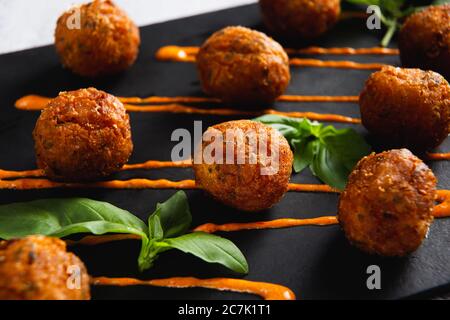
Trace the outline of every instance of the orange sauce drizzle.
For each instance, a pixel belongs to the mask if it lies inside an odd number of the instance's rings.
[[[188,180],[174,181],[163,179],[156,180],[144,179],[114,180],[88,183],[76,183],[52,181],[47,179],[27,179],[27,178],[11,180],[0,180],[0,189],[28,190],[37,189],[68,188],[94,188],[117,189],[197,189],[197,187],[194,180],[186,179]],[[314,192],[333,193],[338,191],[326,185],[314,184],[296,184],[290,183],[288,189],[289,191],[302,192]]]
[[[92,246],[107,243],[118,241],[127,240],[140,240],[141,238],[140,236],[133,234],[109,234],[105,235],[94,235],[86,236],[80,239],[81,240],[76,240],[64,239],[65,242],[69,245],[81,245]]]
[[[290,55],[306,54],[317,55],[398,55],[400,50],[396,49],[386,48],[381,47],[363,48],[339,47],[324,48],[320,47],[316,47],[312,46],[314,47],[310,47],[299,49],[286,48],[285,51]]]
[[[450,217],[450,190],[438,190],[437,193],[437,201],[439,204],[434,207],[433,214],[436,218],[441,218]]]
[[[231,115],[258,116],[264,114],[273,114],[301,118],[307,118],[311,120],[348,123],[357,124],[361,123],[361,119],[334,114],[325,114],[310,112],[285,112],[272,109],[267,109],[259,111],[249,111],[233,109],[219,108],[200,108],[177,104],[157,105],[139,105],[125,104],[125,108],[129,111],[136,112],[165,112],[191,114],[216,115],[231,116]],[[33,95],[29,95],[21,98],[16,101],[16,108],[23,110],[40,110],[44,107],[49,98],[45,98]],[[354,97],[339,97],[340,100],[354,100]],[[328,101],[332,101],[333,98],[328,97]],[[292,99],[296,99],[294,96]],[[315,99],[313,97],[309,99]]]
[[[429,160],[450,160],[450,153],[428,153],[426,157]]]
[[[178,103],[221,103],[219,99],[208,97],[193,97],[188,96],[168,97],[151,96],[146,98],[134,97],[118,97],[118,99],[130,109],[129,111],[135,111],[134,107],[138,111],[143,111],[136,107],[146,107],[141,104],[157,103],[155,104],[167,104],[172,105],[179,106]],[[356,103],[360,100],[358,96],[314,96],[292,95],[282,95],[276,100],[282,102],[351,102]],[[20,110],[37,111],[42,110],[52,98],[35,95],[27,95],[20,98],[15,102],[15,107]],[[130,105],[132,104],[139,104],[136,106]],[[165,109],[161,109],[162,111],[166,111]],[[155,106],[152,107],[156,110]],[[182,106],[186,108],[188,106]]]
[[[293,66],[315,67],[338,68],[342,68],[364,70],[375,70],[380,69],[386,64],[374,63],[359,63],[351,61],[328,61],[313,59],[292,58],[289,63]],[[156,59],[163,61],[191,62],[195,62],[196,56],[198,52],[198,47],[165,46],[160,48],[155,55]],[[359,49],[345,48],[322,48],[312,47],[314,48],[301,49],[297,50],[291,49],[285,49],[289,53],[303,53],[326,54],[345,54],[349,55],[356,54],[395,54],[399,53],[388,49],[374,48],[363,48]]]
[[[143,169],[148,169],[171,168],[186,168],[192,166],[192,159],[181,161],[162,161],[150,160],[142,163],[132,164],[125,164],[121,169],[121,171]],[[32,170],[18,171],[14,171],[4,170],[0,169],[0,179],[11,179],[16,178],[35,177],[44,177],[45,175],[44,171],[39,169]]]
[[[14,180],[0,180],[0,189],[28,190],[35,189],[67,188],[94,188],[117,189],[196,189],[195,180],[188,180],[174,181],[163,179],[156,180],[142,179],[118,180],[105,181],[89,183],[69,183],[52,181],[47,179],[18,179]]]
[[[214,233],[219,231],[226,232],[230,232],[244,230],[276,229],[281,228],[285,228],[299,226],[305,226],[309,225],[322,226],[333,225],[338,223],[337,216],[325,216],[321,217],[308,219],[299,219],[287,218],[279,219],[268,221],[264,221],[244,223],[231,223],[219,225],[218,224],[208,223],[201,225],[194,229],[194,231],[200,231],[208,233]]]
[[[359,70],[376,70],[380,69],[387,64],[375,63],[360,63],[352,61],[340,61],[326,60],[310,59],[292,58],[289,63],[293,66],[313,67],[332,68],[354,69]]]
[[[325,48],[313,46],[312,47],[302,48],[301,49],[285,48],[285,51],[290,55],[297,55],[301,54],[308,55],[399,55],[399,49],[384,48],[380,47],[362,48],[340,47],[335,47]],[[199,47],[193,46],[180,46],[171,45],[162,47],[156,52],[155,56],[157,60],[164,61],[194,62],[199,50]]]
[[[191,288],[198,287],[218,290],[223,291],[230,291],[234,292],[254,294],[259,296],[266,300],[295,300],[295,294],[289,288],[279,285],[263,282],[258,282],[239,279],[223,278],[201,279],[190,277],[176,277],[164,279],[142,280],[131,278],[120,278],[94,277],[90,279],[92,285],[114,286],[133,286],[140,285],[175,288]]]

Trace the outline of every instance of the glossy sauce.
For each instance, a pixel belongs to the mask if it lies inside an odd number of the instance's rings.
[[[450,217],[450,190],[438,190],[437,193],[437,200],[438,204],[434,207],[433,213],[434,217],[439,218],[441,218]]]
[[[194,180],[189,180],[173,181],[165,179],[154,180],[144,179],[116,180],[88,183],[69,183],[52,181],[47,179],[17,179],[15,180],[0,180],[0,189],[28,190],[37,189],[66,188],[94,188],[117,189],[196,189],[195,182]]]
[[[302,49],[284,48],[284,50],[290,55],[297,55],[301,54],[308,55],[399,55],[399,49],[394,49],[378,47],[364,48],[338,47],[325,48],[313,46],[314,47],[300,48]],[[199,47],[191,46],[179,46],[172,45],[161,47],[155,54],[156,59],[163,61],[167,61],[194,62],[199,50]]]
[[[200,231],[208,233],[214,233],[219,231],[226,232],[245,230],[275,229],[292,227],[299,226],[308,226],[306,225],[322,226],[333,225],[338,223],[337,216],[325,216],[321,217],[308,219],[299,219],[287,218],[279,219],[268,221],[264,221],[244,223],[231,223],[219,225],[218,224],[208,223],[201,225],[194,229],[194,231]]]
[[[427,159],[430,160],[436,160],[434,161],[441,160],[450,160],[450,153],[428,153],[427,155]]]
[[[172,97],[149,96],[144,98],[136,97],[118,97],[119,100],[130,108],[137,107],[146,107],[141,105],[150,103],[161,104],[169,104],[173,105],[179,103],[222,103],[219,99],[207,97],[182,96]],[[281,102],[345,102],[343,103],[351,102],[356,103],[360,100],[358,96],[315,96],[293,95],[282,95],[277,100]],[[35,95],[28,95],[18,99],[15,104],[16,108],[21,110],[36,111],[43,109],[47,105],[51,98]],[[129,104],[138,104],[136,107]]]
[[[0,189],[28,190],[39,189],[66,188],[94,188],[117,189],[197,189],[197,187],[194,180],[186,179],[188,180],[175,181],[164,179],[155,180],[145,179],[115,180],[86,183],[72,183],[52,181],[47,179],[36,179],[22,178],[24,179],[6,180],[0,180]],[[326,185],[314,184],[296,184],[290,183],[288,189],[289,191],[304,192],[319,192],[328,193],[339,192]]]
[[[351,61],[332,61],[313,59],[291,58],[289,63],[293,66],[314,67],[339,68],[366,70],[375,70],[380,69],[386,64],[376,63],[359,63]],[[347,48],[323,48],[314,47],[310,48],[296,50],[294,49],[285,49],[288,54],[343,54],[347,55],[366,54],[398,54],[398,51],[392,51],[392,49],[372,48],[363,48],[359,49]],[[195,47],[165,46],[158,50],[155,55],[156,59],[163,61],[192,62],[196,62],[195,61],[199,48]]]
[[[387,64],[375,63],[360,63],[352,61],[341,61],[325,60],[311,59],[291,58],[290,61],[290,65],[295,66],[309,67],[330,68],[350,69],[363,70],[378,70]]]
[[[213,115],[232,116],[230,115],[249,116],[255,117],[264,114],[273,114],[301,118],[307,118],[311,120],[359,124],[361,119],[349,117],[337,114],[324,114],[312,112],[285,112],[272,109],[267,109],[259,111],[248,111],[235,109],[217,108],[201,108],[178,104],[156,105],[139,105],[125,104],[125,108],[129,111],[134,112],[165,112],[191,114]],[[30,95],[21,98],[16,101],[16,108],[23,110],[41,110],[50,99],[34,95]],[[334,101],[334,97],[327,97],[317,98],[312,96],[307,98],[308,99],[318,101]],[[354,101],[355,97],[348,97],[339,97],[336,99],[346,102],[350,100]],[[284,96],[285,101],[300,101],[301,98],[291,97]]]
[[[143,169],[148,169],[171,168],[184,168],[192,166],[192,159],[181,161],[162,161],[150,160],[142,163],[132,164],[125,164],[121,169],[121,171]],[[0,170],[0,179],[11,179],[31,177],[44,177],[46,173],[42,170],[38,169],[32,170],[16,171]]]
[[[190,277],[176,277],[164,279],[145,280],[141,280],[133,278],[118,278],[96,277],[91,277],[91,285],[124,286],[133,286],[140,285],[175,288],[191,288],[198,287],[218,290],[223,291],[230,291],[234,292],[254,294],[259,296],[266,300],[295,300],[295,294],[289,288],[279,285],[263,282],[258,282],[239,279],[223,278],[201,279]]]

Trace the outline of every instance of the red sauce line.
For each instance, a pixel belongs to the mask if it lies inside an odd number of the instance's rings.
[[[438,190],[437,193],[437,199],[438,205],[436,205],[433,211],[433,213],[434,217],[439,218],[443,218],[450,217],[450,190]]]
[[[429,160],[437,161],[442,160],[450,160],[450,153],[428,153],[426,157],[428,161]]]
[[[375,70],[380,69],[386,64],[376,63],[360,63],[352,61],[334,61],[313,59],[291,58],[289,63],[293,66],[314,67],[336,68],[340,68],[364,70]],[[301,49],[297,50],[293,49],[286,49],[287,52],[293,54],[297,53],[320,54],[344,54],[348,55],[359,54],[396,54],[399,52],[392,49],[374,48],[363,48],[359,49],[347,48],[323,48],[313,47],[311,48]],[[156,59],[163,61],[192,62],[195,62],[198,51],[198,47],[165,46],[158,50],[155,55]]]
[[[326,216],[322,217],[307,219],[300,219],[286,218],[273,220],[269,221],[265,221],[242,223],[238,223],[218,224],[208,223],[201,225],[194,229],[194,231],[200,231],[208,233],[214,233],[219,231],[226,232],[230,232],[244,230],[276,229],[283,228],[312,225],[317,226],[322,226],[333,225],[338,223],[336,216]]]
[[[125,164],[121,169],[121,171],[143,169],[148,169],[171,168],[186,168],[192,166],[192,159],[181,161],[162,161],[150,160],[142,163],[130,164]],[[12,179],[16,178],[37,177],[44,177],[45,175],[44,171],[39,169],[31,170],[20,171],[16,171],[4,170],[0,169],[0,179]]]
[[[141,105],[125,104],[125,108],[129,111],[134,112],[165,112],[189,114],[215,115],[230,116],[234,115],[239,116],[258,116],[264,114],[273,114],[301,118],[307,118],[311,120],[347,123],[357,124],[361,123],[361,119],[344,116],[337,114],[325,114],[310,112],[299,112],[295,111],[291,112],[285,112],[272,109],[267,109],[259,111],[248,111],[235,109],[217,108],[201,108],[178,104],[154,105]],[[41,110],[48,102],[50,98],[30,95],[32,96],[26,96],[16,101],[16,108],[23,110]],[[354,97],[338,97],[338,100],[354,100]],[[325,97],[324,101],[333,101],[333,97]],[[293,102],[297,97],[284,97],[284,99],[291,99]],[[312,100],[318,101],[321,100],[314,97],[308,97]]]
[[[283,48],[290,55],[301,55],[299,54],[308,55],[399,55],[399,49],[384,48],[380,47],[362,48],[340,47],[335,47],[325,48],[313,46],[311,47],[297,49],[291,48]],[[155,56],[158,60],[165,61],[177,61],[194,62],[199,50],[199,47],[193,46],[180,46],[170,45],[162,47],[156,52]]]
[[[289,63],[293,66],[311,67],[330,68],[348,69],[365,70],[376,70],[380,69],[387,64],[377,63],[360,63],[352,61],[340,61],[326,60],[310,59],[292,58]]]
[[[127,105],[131,109],[138,107],[146,107],[141,104],[152,104],[150,103],[160,104],[179,105],[181,103],[221,103],[219,99],[208,97],[181,96],[177,97],[167,97],[152,96],[143,98],[137,97],[118,97],[121,102]],[[355,103],[359,101],[359,96],[315,96],[293,95],[282,95],[277,100],[281,102],[332,102]],[[15,104],[15,108],[22,110],[35,111],[43,109],[52,98],[35,95],[28,95],[18,99]],[[135,106],[132,104],[138,104]]]
[[[196,287],[212,289],[223,291],[230,291],[234,292],[254,294],[259,296],[266,300],[295,300],[295,294],[288,288],[280,285],[263,282],[250,281],[239,279],[223,278],[201,279],[190,277],[176,277],[163,279],[143,280],[132,278],[118,278],[94,277],[90,279],[92,285],[114,286],[135,286],[139,285],[150,286],[174,288],[192,288]]]

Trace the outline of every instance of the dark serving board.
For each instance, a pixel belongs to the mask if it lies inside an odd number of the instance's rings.
[[[244,279],[277,283],[290,287],[300,299],[326,299],[363,298],[388,299],[403,298],[450,284],[450,220],[437,220],[433,225],[429,236],[419,250],[408,257],[389,259],[367,255],[349,245],[338,226],[322,227],[304,227],[276,230],[246,231],[222,234],[236,243],[248,258],[250,272]],[[52,46],[44,47],[0,56],[0,168],[21,170],[35,168],[35,161],[31,133],[39,113],[15,110],[14,101],[21,96],[31,93],[54,96],[60,91],[93,86],[121,96],[178,95],[201,95],[194,64],[185,63],[159,62],[152,57],[160,46],[171,44],[184,45],[199,45],[213,32],[228,25],[243,25],[262,30],[258,6],[251,5],[145,27],[141,29],[142,43],[139,59],[129,71],[121,75],[100,80],[88,80],[77,77],[62,68]],[[141,274],[136,270],[139,242],[125,241],[93,247],[72,247],[86,264],[90,274],[97,276],[128,276],[144,278],[157,278],[174,276],[219,277],[239,277],[220,266],[207,264],[191,256],[174,251],[163,254],[152,269]],[[331,194],[288,193],[281,202],[269,210],[259,213],[243,213],[219,204],[200,191],[188,191],[194,226],[207,222],[219,223],[264,220],[286,217],[306,218],[336,213],[338,196]],[[135,148],[130,164],[147,160],[170,160],[171,150],[175,143],[170,140],[171,132],[178,127],[193,130],[193,120],[202,120],[204,127],[234,118],[213,116],[131,113],[131,119]],[[41,198],[81,196],[107,201],[132,212],[145,220],[157,203],[165,200],[175,192],[171,190],[72,190],[10,191],[0,190],[0,204]],[[358,95],[370,71],[316,68],[292,68],[292,82],[287,93],[311,95]],[[173,289],[142,287],[93,287],[93,299],[247,299],[255,296],[202,289]],[[332,32],[314,44],[327,47],[334,46],[368,47],[378,45],[379,34],[368,31],[363,20],[342,21]],[[279,103],[276,107],[282,110],[308,110],[360,117],[357,104],[315,103]],[[191,169],[164,169],[121,173],[116,176],[123,179],[132,177],[165,178],[176,180],[193,177]],[[380,265],[382,274],[382,290],[369,291],[366,286],[366,268],[373,264]],[[430,164],[439,179],[439,188],[450,188],[449,162],[436,162]],[[368,56],[356,56],[349,58],[356,61],[380,61],[399,65],[398,57]],[[303,174],[293,175],[293,182],[319,182],[306,170]],[[319,56],[324,59],[350,59],[345,56]],[[448,139],[440,149],[450,150]],[[367,134],[361,126],[352,126],[360,132]],[[335,124],[339,127],[350,126]]]

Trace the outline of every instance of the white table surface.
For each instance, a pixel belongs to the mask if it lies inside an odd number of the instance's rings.
[[[75,4],[88,2],[88,0],[0,0],[0,54],[26,49],[53,43],[53,34],[57,18],[64,11],[68,9]],[[115,0],[115,3],[125,10],[134,21],[140,26],[197,14],[256,2],[256,0]]]

